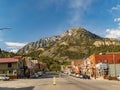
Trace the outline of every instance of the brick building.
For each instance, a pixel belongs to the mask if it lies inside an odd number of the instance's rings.
[[[82,73],[80,72],[81,70],[80,69],[82,68],[80,68],[82,64],[82,60],[73,60],[71,61],[72,71],[76,73]]]
[[[99,53],[101,54],[94,54],[89,57],[89,60],[91,65],[90,66],[91,76],[96,77],[97,77],[101,76],[102,73],[102,76],[108,76],[109,75],[113,77],[115,77],[120,74],[120,53],[103,53],[105,54]],[[105,69],[101,67],[105,66],[106,63],[107,69],[106,67]],[[99,64],[100,68],[95,67],[98,66]]]

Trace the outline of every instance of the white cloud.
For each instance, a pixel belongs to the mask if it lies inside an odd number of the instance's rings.
[[[106,34],[107,32],[106,37],[109,38],[113,38],[120,39],[120,17],[117,16],[119,16],[118,12],[119,13],[118,9],[119,11],[120,9],[120,5],[119,4],[111,8],[111,11],[116,11],[114,10],[118,11],[114,13],[116,17],[119,17],[117,18],[114,18],[114,22],[117,22],[117,27],[110,29],[106,29]]]
[[[12,52],[17,53],[18,49],[14,49],[10,50],[10,52]]]
[[[43,0],[41,4],[41,0],[38,0],[37,5],[36,5],[39,10],[44,10],[50,8],[50,7],[55,5],[56,7],[56,9],[62,6],[65,1],[66,3],[66,0]],[[33,0],[33,2],[34,2],[34,1]]]
[[[13,52],[15,53],[21,48],[19,47],[12,47],[8,46],[7,49],[9,52]]]
[[[77,8],[75,9],[79,8],[78,9],[83,7],[83,0],[70,0],[70,8]]]
[[[113,7],[112,8],[111,10],[120,10],[120,5],[119,4]]]
[[[86,10],[84,9],[88,9],[86,8],[94,1],[92,0],[69,0],[69,2],[70,8],[79,9],[81,9],[79,8]]]
[[[5,42],[5,44],[6,44],[8,49],[11,49],[8,51],[16,53],[19,49],[26,45],[28,43],[24,43],[14,42]]]
[[[120,22],[120,18],[116,18],[115,17],[114,22]]]
[[[118,24],[118,28],[120,29],[120,18],[115,18],[114,21],[115,22],[119,23]]]
[[[106,37],[109,38],[116,38],[116,39],[120,38],[120,18],[115,18],[114,21],[115,22],[119,23],[118,24],[116,29],[106,29],[106,34],[107,32]]]
[[[77,12],[72,13],[71,17],[69,21],[70,24],[73,25],[80,25],[81,17],[81,13],[76,11]]]
[[[109,38],[120,38],[120,29],[106,29],[106,33],[107,33],[106,37]]]
[[[68,22],[72,25],[76,25],[74,26],[78,25],[76,26],[80,25],[81,19],[82,21],[82,16],[84,13],[83,12],[87,10],[90,5],[92,4],[93,0],[69,0],[68,5],[68,6],[70,10],[69,13],[70,11],[70,16],[71,16]]]
[[[5,42],[6,45],[12,47],[22,47],[26,45],[28,43],[24,43],[14,42]]]
[[[68,19],[64,22],[69,22],[67,23],[73,26],[76,25],[74,26],[78,25],[77,26],[81,24],[79,23],[83,20],[82,19],[83,12],[87,10],[88,8],[92,3],[93,2],[96,0],[43,0],[42,5],[40,0],[38,4],[39,9],[42,9],[43,10],[50,7],[54,5],[56,6],[56,10],[59,10],[60,7],[65,6],[66,7],[68,11],[67,10],[68,15]]]

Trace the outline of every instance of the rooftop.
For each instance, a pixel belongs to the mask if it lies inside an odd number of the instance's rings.
[[[18,60],[20,59],[10,58],[0,58],[0,63],[12,63],[20,61]]]

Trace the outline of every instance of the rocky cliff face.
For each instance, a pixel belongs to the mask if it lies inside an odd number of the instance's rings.
[[[43,38],[35,42],[33,42],[29,43],[18,51],[18,53],[28,53],[34,50],[44,50],[45,47],[49,47],[54,45],[55,43],[61,39],[60,36],[52,36],[54,37],[47,38]]]
[[[42,50],[42,52],[39,56],[43,55],[46,56],[51,57],[58,60],[62,60],[77,59],[85,57],[86,54],[90,54],[95,53],[99,51],[101,52],[104,51],[110,51],[111,49],[112,52],[112,46],[119,46],[114,50],[117,50],[120,45],[120,41],[119,40],[115,40],[107,38],[103,38],[88,31],[83,28],[73,28],[66,31],[66,32],[58,36],[54,36],[49,38],[45,38],[38,40],[38,41],[27,44],[27,45],[18,51],[18,53],[28,53],[35,50]],[[108,50],[109,48],[110,50]],[[109,47],[106,47],[107,46]]]
[[[108,46],[113,45],[117,46],[120,45],[120,41],[112,39],[113,40],[109,39],[105,39],[101,40],[97,40],[92,44],[95,45],[97,47],[99,47],[103,45],[104,45]]]
[[[51,37],[49,38],[43,38],[35,42],[28,43],[28,44],[18,51],[18,53],[28,53],[33,50],[39,49],[52,46],[57,43],[59,42],[60,45],[63,45],[61,44],[66,45],[73,44],[77,44],[78,42],[83,43],[87,40],[85,39],[98,39],[102,38],[98,36],[94,34],[93,34],[90,32],[82,28],[72,28],[74,29],[70,29],[68,30],[64,33],[60,35]],[[95,44],[96,46],[96,43]]]

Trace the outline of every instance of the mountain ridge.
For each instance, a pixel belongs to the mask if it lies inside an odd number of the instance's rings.
[[[95,34],[90,32],[87,30],[83,28],[71,28],[64,33],[60,35],[56,36],[51,36],[53,37],[41,39],[35,42],[30,43],[28,44],[18,51],[18,53],[21,53],[26,54],[35,51],[41,51],[41,53],[37,56],[47,56],[53,58],[57,60],[64,60],[79,59],[84,57],[88,54],[103,52],[107,52],[107,51],[111,52],[112,51],[116,51],[120,49],[119,47],[120,45],[120,41],[116,39],[112,40],[114,39],[104,38],[99,36]],[[113,48],[114,47],[116,48]],[[116,50],[113,50],[114,49]]]

